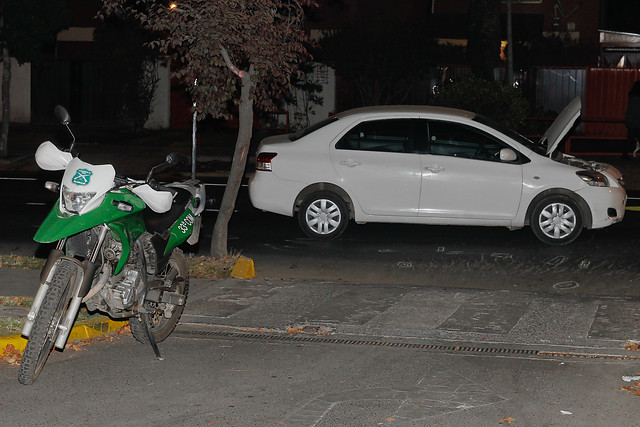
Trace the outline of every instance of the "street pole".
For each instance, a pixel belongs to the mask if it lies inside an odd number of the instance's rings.
[[[513,52],[512,21],[512,0],[507,0],[507,82],[510,87],[513,87],[514,82],[513,67]]]
[[[192,156],[191,175],[191,179],[195,180],[196,176],[196,145],[197,117],[197,113],[195,97],[194,95],[193,108],[193,112],[192,135]],[[194,80],[194,86],[197,86],[197,79]]]

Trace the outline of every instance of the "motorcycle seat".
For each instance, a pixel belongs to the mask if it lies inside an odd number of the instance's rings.
[[[183,214],[187,205],[191,201],[192,195],[187,189],[171,187],[170,189],[174,194],[172,206],[167,212],[161,213],[157,213],[148,208],[143,211],[143,217],[147,231],[152,233],[156,232],[161,234],[170,228],[173,223]]]

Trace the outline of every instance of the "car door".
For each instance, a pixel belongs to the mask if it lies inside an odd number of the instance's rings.
[[[500,160],[500,150],[510,147],[499,139],[477,128],[454,122],[432,120],[428,121],[428,136],[427,153],[421,156],[421,170],[422,182],[419,215],[443,218],[501,220],[508,220],[515,217],[519,207],[522,189],[522,173],[521,158],[519,154],[517,160],[506,162]]]
[[[414,152],[418,120],[408,118],[363,121],[353,127],[332,146],[332,163],[344,186],[359,205],[363,212],[369,215],[390,216],[417,216],[419,205],[421,179],[420,166],[420,155]]]

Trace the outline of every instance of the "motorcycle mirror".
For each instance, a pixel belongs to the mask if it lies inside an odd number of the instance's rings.
[[[179,164],[183,159],[182,155],[176,152],[172,152],[166,156],[165,163],[170,166],[174,166]]]
[[[153,167],[149,172],[147,176],[146,182],[149,183],[152,178],[154,173],[158,171],[166,168],[175,166],[181,163],[183,156],[176,152],[172,152],[166,156],[164,162]]]
[[[62,124],[67,125],[70,123],[71,119],[70,115],[66,109],[62,106],[61,105],[57,105],[54,109],[54,113],[56,117]]]

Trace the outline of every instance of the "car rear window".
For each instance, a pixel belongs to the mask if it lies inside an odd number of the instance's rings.
[[[338,120],[338,116],[331,116],[331,117],[309,126],[295,133],[289,135],[289,140],[293,141],[297,140],[317,130]]]

